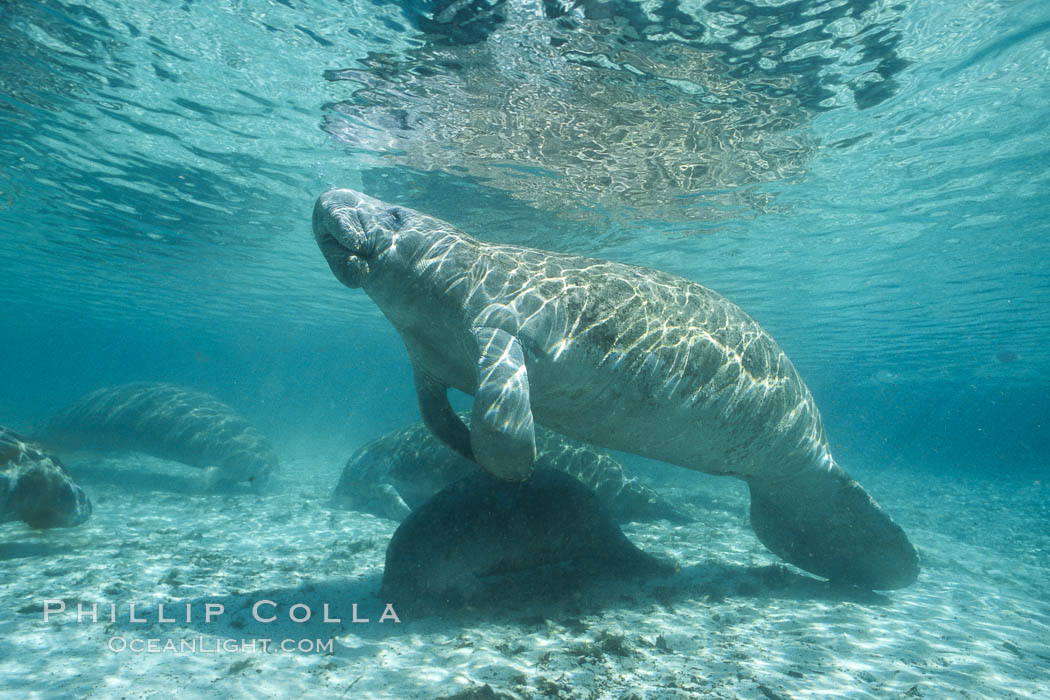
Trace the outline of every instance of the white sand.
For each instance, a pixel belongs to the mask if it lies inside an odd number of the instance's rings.
[[[15,697],[255,697],[266,696],[433,698],[460,693],[459,697],[646,698],[889,698],[1050,698],[1050,489],[1040,483],[951,479],[895,472],[856,475],[906,529],[924,557],[920,581],[908,589],[881,594],[839,591],[779,564],[754,538],[746,521],[746,494],[738,482],[686,473],[668,495],[692,503],[699,522],[673,529],[661,523],[629,525],[625,532],[645,550],[679,559],[683,571],[667,580],[597,585],[586,594],[552,604],[460,613],[456,617],[378,623],[383,607],[376,599],[385,548],[396,523],[326,506],[342,461],[286,457],[278,495],[223,497],[190,493],[201,472],[137,456],[71,464],[96,504],[93,519],[76,529],[35,532],[16,522],[1,529],[0,692]],[[331,643],[331,651],[252,651],[214,652],[226,640],[264,639]],[[198,652],[114,652],[108,647],[152,639],[159,650],[169,641],[198,643]],[[263,599],[278,603],[279,622],[263,624],[252,619],[250,605]],[[315,617],[302,625],[287,621],[288,607],[295,603],[309,604]],[[76,603],[99,604],[99,622],[76,622]],[[64,600],[68,611],[43,622],[43,600]],[[205,603],[222,603],[226,613],[209,624],[203,620]],[[157,623],[158,603],[179,622]],[[324,602],[341,624],[320,621]],[[370,623],[350,622],[352,602]],[[128,622],[131,603],[148,623]],[[110,603],[118,605],[118,622],[108,622]],[[185,603],[190,603],[193,621],[185,623]]]

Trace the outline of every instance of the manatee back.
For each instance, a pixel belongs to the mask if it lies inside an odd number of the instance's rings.
[[[543,310],[521,318],[518,335],[529,359],[530,399],[535,420],[566,435],[591,443],[710,473],[771,476],[791,473],[816,463],[827,449],[821,417],[804,382],[781,348],[755,320],[728,299],[696,282],[661,271],[613,262],[502,246],[485,246],[487,267],[513,269],[515,286],[500,297],[514,299],[514,308]]]
[[[114,387],[100,389],[85,396],[54,416],[38,439],[59,449],[104,451],[117,450],[133,450],[199,467],[220,467],[223,482],[249,479],[264,482],[278,466],[278,460],[267,439],[246,419],[229,406],[208,394],[197,390],[166,383],[135,382]]]

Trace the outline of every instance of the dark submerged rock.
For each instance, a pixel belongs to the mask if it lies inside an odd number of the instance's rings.
[[[403,611],[426,612],[513,601],[543,600],[544,596],[568,592],[598,577],[672,573],[676,567],[644,552],[631,543],[602,508],[593,493],[569,475],[555,470],[539,470],[525,483],[504,482],[480,471],[451,484],[410,514],[396,531],[387,550],[381,597]]]

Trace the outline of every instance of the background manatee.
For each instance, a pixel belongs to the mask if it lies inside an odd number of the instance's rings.
[[[424,425],[416,424],[387,434],[363,446],[349,459],[333,494],[333,503],[399,520],[447,485],[480,469],[477,465],[444,445]],[[536,468],[556,469],[571,475],[593,491],[605,510],[618,521],[666,519],[676,524],[691,520],[680,509],[641,482],[638,478],[630,476],[616,459],[600,450],[539,427],[536,431],[537,449]]]
[[[135,382],[112,387],[102,388],[86,395],[51,418],[37,439],[58,450],[117,451],[132,450],[206,469],[209,485],[215,488],[225,488],[239,482],[249,482],[255,487],[262,487],[278,466],[278,459],[269,442],[249,421],[229,406],[207,393],[168,383]]]

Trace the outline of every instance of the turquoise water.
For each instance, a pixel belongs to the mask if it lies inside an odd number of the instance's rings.
[[[82,390],[144,375],[236,390],[255,401],[289,395],[269,427],[307,429],[319,418],[301,390],[324,399],[325,422],[349,411],[373,391],[379,413],[409,416],[414,409],[395,338],[370,302],[333,281],[309,236],[309,210],[316,195],[330,185],[351,186],[445,218],[478,236],[652,265],[689,276],[727,295],[759,320],[786,349],[820,399],[833,435],[862,449],[870,430],[929,462],[950,453],[972,469],[1040,468],[1047,446],[1048,241],[1046,234],[1048,147],[1047,10],[1039,3],[615,3],[573,10],[499,3],[451,14],[425,4],[293,2],[99,3],[11,2],[1,5],[0,206],[5,383],[0,420],[20,426],[38,419]]]
[[[1044,2],[705,0],[676,2],[485,0],[467,3],[380,0],[12,1],[0,5],[0,423],[29,433],[68,401],[98,387],[137,380],[170,381],[212,392],[236,406],[283,450],[310,445],[344,460],[360,443],[419,419],[406,354],[397,335],[366,296],[336,282],[311,238],[310,211],[318,194],[331,186],[349,187],[444,218],[480,238],[614,259],[674,271],[722,292],[756,318],[785,349],[814,393],[841,463],[874,472],[891,468],[952,478],[955,473],[1045,485],[1050,451],[1050,227],[1050,5]]]

